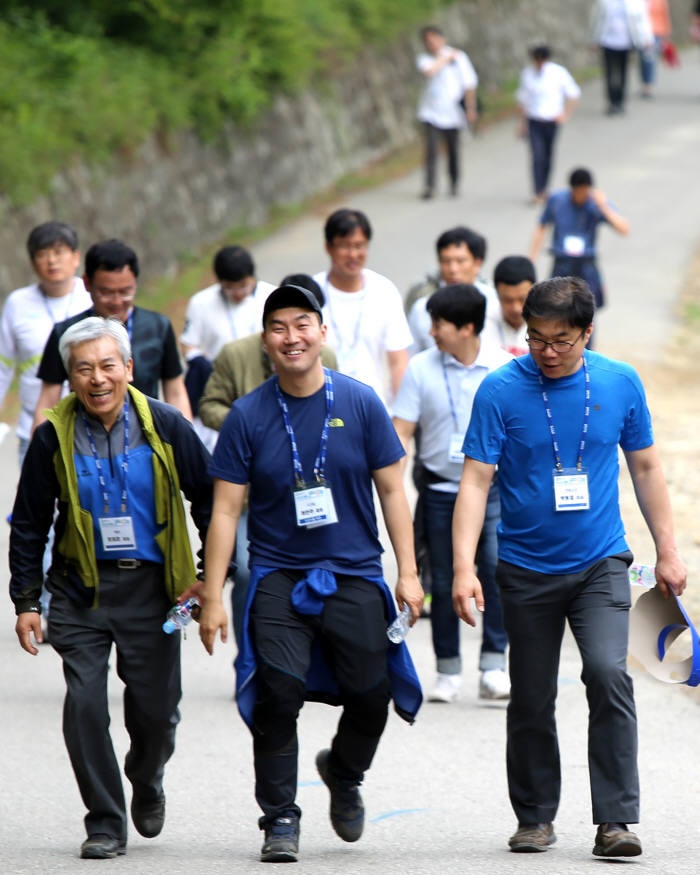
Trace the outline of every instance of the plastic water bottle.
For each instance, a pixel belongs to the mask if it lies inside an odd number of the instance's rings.
[[[628,571],[630,583],[650,587],[656,586],[655,567],[636,563],[632,563],[629,567]]]
[[[186,627],[192,619],[192,611],[195,606],[199,606],[199,602],[194,596],[181,603],[175,604],[168,612],[165,621],[162,626],[164,632],[170,634]]]
[[[391,642],[397,644],[403,641],[407,634],[410,628],[410,621],[412,613],[409,605],[406,603],[401,611],[387,629],[387,636]]]

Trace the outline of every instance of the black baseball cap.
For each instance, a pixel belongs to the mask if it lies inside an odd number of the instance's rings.
[[[312,291],[297,285],[287,284],[279,287],[268,296],[264,305],[262,320],[264,327],[271,313],[287,307],[296,307],[311,310],[317,314],[322,323],[323,319],[321,306],[316,296]]]

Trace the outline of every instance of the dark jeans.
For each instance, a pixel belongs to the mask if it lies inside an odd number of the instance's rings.
[[[343,709],[331,747],[329,770],[339,778],[360,782],[370,766],[387,719],[390,698],[387,664],[388,639],[386,635],[387,621],[384,594],[377,585],[358,577],[338,576],[338,591],[327,598],[320,616],[303,615],[292,609],[290,595],[301,573],[292,571],[279,571],[269,575],[259,582],[250,614],[251,631],[257,654],[257,694],[255,703],[253,736],[257,802],[264,813],[260,826],[287,812],[301,813],[296,803],[298,742],[297,737],[297,718],[306,696],[305,678],[315,647],[322,647],[339,689]]]
[[[170,604],[165,593],[161,566],[148,565],[134,570],[105,569],[100,565],[99,607],[95,609],[74,604],[60,588],[53,588],[49,625],[49,640],[62,659],[67,689],[63,717],[64,738],[87,813],[85,823],[88,835],[102,833],[124,841],[127,833],[126,809],[120,771],[109,732],[110,719],[107,692],[108,666],[112,645],[116,645],[116,671],[124,685],[124,721],[131,743],[123,768],[136,793],[147,799],[157,799],[162,792],[164,766],[174,750],[176,726],[180,717],[177,706],[181,696],[180,671],[180,636],[164,634],[161,627]]]
[[[432,577],[431,625],[433,646],[437,661],[437,672],[457,675],[462,669],[459,643],[460,621],[455,612],[452,601],[453,566],[452,523],[456,494],[426,488],[424,495],[424,515]],[[476,562],[485,600],[482,627],[482,639],[479,669],[505,668],[505,651],[508,643],[495,576],[498,553],[497,542],[497,526],[500,519],[500,506],[497,485],[494,480],[489,493],[484,524],[477,549]]]
[[[639,787],[637,767],[637,726],[632,682],[626,668],[630,595],[627,567],[632,558],[629,552],[602,559],[581,572],[559,575],[541,574],[500,561],[496,572],[510,644],[510,670],[511,694],[507,716],[507,769],[511,802],[519,823],[532,824],[554,821],[559,803],[561,779],[555,713],[560,652],[566,621],[575,637],[583,663],[581,678],[585,686],[589,709],[588,736],[588,759],[591,790],[593,822],[639,822]]]
[[[622,109],[625,98],[627,65],[629,50],[621,50],[602,47],[603,61],[605,76],[605,84],[608,103],[611,108]]]
[[[424,121],[423,125],[425,134],[425,188],[427,192],[433,192],[435,187],[437,152],[439,138],[443,139],[447,147],[448,165],[448,171],[452,192],[455,193],[459,178],[459,129],[444,129],[438,128]]]
[[[534,119],[528,119],[528,129],[532,160],[533,189],[535,195],[541,195],[546,191],[551,171],[552,163],[553,148],[558,131],[558,123],[554,121],[546,121]]]

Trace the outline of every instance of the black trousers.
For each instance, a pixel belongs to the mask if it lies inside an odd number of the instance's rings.
[[[320,616],[301,615],[293,609],[289,597],[301,573],[281,570],[260,580],[251,610],[250,623],[258,661],[256,676],[257,684],[253,736],[257,802],[262,810],[261,826],[284,813],[301,813],[295,802],[297,783],[297,718],[304,701],[306,689],[305,680],[314,647],[321,646],[339,687],[342,712],[331,748],[329,767],[338,778],[360,782],[371,763],[386,723],[390,698],[386,656],[388,651],[387,624],[384,596],[378,586],[359,577],[338,576],[338,591],[327,600]]]
[[[425,139],[425,190],[432,193],[435,189],[437,155],[439,139],[443,139],[447,149],[448,171],[452,192],[455,193],[459,178],[459,129],[442,129],[425,122],[423,124]]]
[[[578,646],[583,662],[582,677],[589,706],[588,757],[593,822],[639,822],[639,784],[637,768],[637,726],[632,681],[626,670],[630,593],[627,566],[632,558],[631,553],[603,558],[578,574],[544,575],[500,561],[496,573],[510,646],[509,658],[511,693],[507,715],[507,768],[510,799],[518,821],[525,824],[553,822],[559,805],[561,778],[555,714],[559,660],[564,627],[567,620]]]
[[[602,47],[606,92],[609,105],[614,108],[621,109],[625,100],[627,65],[629,50],[625,49],[619,50]]]
[[[557,122],[534,119],[528,119],[528,129],[532,163],[533,191],[535,195],[541,195],[546,192],[551,172],[553,149],[559,126]]]
[[[108,664],[113,643],[116,647],[116,670],[124,685],[124,722],[131,741],[125,761],[125,773],[135,792],[146,799],[155,799],[161,794],[165,764],[174,750],[176,725],[179,721],[178,705],[181,695],[180,666],[180,635],[165,635],[161,627],[169,606],[163,584],[162,567],[150,564],[134,570],[105,569],[100,565],[99,607],[94,609],[74,604],[59,587],[53,588],[49,625],[49,640],[62,659],[67,689],[63,717],[64,738],[83,801],[88,811],[84,822],[88,835],[102,833],[125,841],[127,832],[126,808],[120,771],[109,732],[108,689]]]

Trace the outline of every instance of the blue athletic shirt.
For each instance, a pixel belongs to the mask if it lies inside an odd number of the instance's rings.
[[[463,446],[464,455],[488,464],[498,464],[501,519],[498,531],[500,560],[546,574],[560,574],[581,571],[601,558],[627,550],[619,508],[618,491],[618,444],[625,452],[643,449],[653,445],[651,421],[641,381],[630,366],[587,350],[585,354],[590,376],[590,415],[582,466],[588,470],[590,510],[555,512],[553,484],[554,456],[537,367],[530,354],[515,359],[486,377],[477,391],[470,422]],[[582,366],[574,374],[556,379],[543,378],[558,439],[563,467],[575,467],[584,418],[585,375]]]
[[[248,530],[250,563],[279,568],[324,568],[331,571],[361,576],[381,574],[381,548],[374,509],[371,472],[395,463],[405,454],[384,406],[371,387],[333,371],[334,404],[330,423],[325,474],[331,488],[339,523],[308,529],[297,527],[293,497],[294,478],[290,443],[275,391],[275,378],[271,378],[247,395],[235,401],[221,429],[210,468],[211,476],[239,484],[250,483]],[[325,387],[307,398],[285,395],[306,481],[311,482],[326,412]]]

